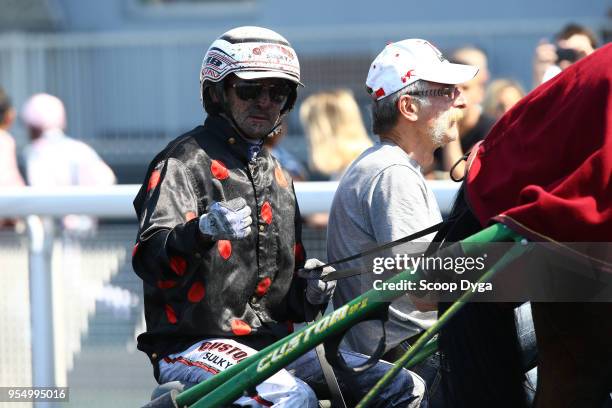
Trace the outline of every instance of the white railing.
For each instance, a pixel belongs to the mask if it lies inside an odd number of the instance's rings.
[[[106,217],[135,219],[135,214],[132,202],[140,186],[136,185],[118,185],[107,187],[59,187],[47,188],[35,187],[7,188],[0,190],[0,217],[22,217],[30,215],[51,216],[61,216],[67,214],[79,214]],[[338,182],[296,182],[295,186],[301,213],[305,215],[328,211],[331,205],[333,195],[337,187]],[[458,188],[458,184],[451,181],[428,181],[433,190],[443,214],[448,212]]]

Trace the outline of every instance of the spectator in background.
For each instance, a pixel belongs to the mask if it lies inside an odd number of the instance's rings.
[[[486,86],[490,76],[488,68],[488,60],[486,54],[480,49],[473,46],[466,46],[457,49],[452,53],[449,60],[453,63],[471,65],[479,68],[478,74],[472,79],[458,86],[465,98],[466,104],[463,117],[459,122],[459,139],[450,143],[442,149],[441,158],[438,154],[437,159],[442,161],[442,168],[446,175],[460,158],[471,149],[473,145],[484,138],[496,121],[488,115],[483,113],[482,104],[484,98]],[[464,172],[464,166],[461,162],[454,170],[453,176],[460,178]]]
[[[487,88],[483,103],[483,110],[485,114],[497,120],[521,99],[525,94],[525,92],[519,83],[510,79],[498,79],[491,82]]]
[[[309,164],[312,170],[327,179],[338,180],[352,161],[373,144],[367,133],[357,104],[351,91],[346,89],[331,90],[311,95],[302,103],[299,114],[309,145]]]
[[[67,186],[108,186],[114,184],[116,180],[113,172],[89,145],[69,137],[64,132],[66,125],[66,113],[62,101],[56,97],[48,94],[40,93],[29,98],[24,105],[21,115],[31,140],[25,151],[27,181],[30,186],[56,187]],[[63,226],[67,231],[80,232],[90,232],[97,226],[94,218],[83,216],[69,215],[63,218]]]
[[[264,146],[268,148],[274,157],[278,160],[281,165],[291,176],[294,181],[303,181],[307,179],[307,172],[301,162],[297,159],[286,149],[280,145],[281,140],[284,138],[288,131],[287,120],[283,121],[278,130],[274,132],[264,140]]]
[[[17,166],[15,141],[12,136],[8,131],[13,123],[15,116],[15,111],[11,103],[10,99],[6,94],[2,88],[0,88],[0,188],[5,187],[20,187],[25,185]],[[15,221],[8,219],[0,219],[0,228],[14,226]]]
[[[553,44],[544,40],[536,47],[533,64],[533,86],[537,86],[553,77],[573,63],[582,58],[594,52],[598,45],[597,38],[593,31],[581,25],[570,23],[561,29],[561,31],[555,35],[555,43]]]
[[[373,144],[366,131],[360,111],[351,91],[346,89],[339,89],[312,94],[302,103],[299,114],[309,145],[309,161],[310,167],[317,177],[332,180],[338,180],[352,161]],[[307,216],[304,220],[307,225],[314,228],[326,228],[328,221],[329,213],[317,213]]]

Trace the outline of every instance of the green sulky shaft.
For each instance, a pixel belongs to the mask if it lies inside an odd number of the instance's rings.
[[[386,306],[386,303],[399,295],[396,291],[388,290],[370,290],[338,309],[288,337],[277,342],[252,357],[257,357],[257,362],[242,362],[234,367],[242,371],[211,392],[192,406],[194,408],[212,408],[233,401],[242,395],[243,390],[250,389],[262,382],[309,350],[336,334],[340,333],[362,320],[364,316],[371,314]],[[397,282],[415,279],[407,270],[392,278],[387,282]]]
[[[405,367],[415,359],[421,349],[427,347],[430,339],[437,334],[440,330],[470,299],[475,293],[469,290],[462,294],[460,298],[452,304],[448,310],[416,341],[411,349],[407,350],[405,354],[396,361],[393,366],[362,399],[355,408],[365,408],[380,391],[397,375],[401,368]],[[478,282],[482,283],[490,281],[497,272],[501,270],[529,250],[529,247],[517,243],[486,272],[479,278]],[[484,237],[490,236],[490,231],[478,237],[472,236],[473,240],[469,242],[469,247],[463,250],[467,253],[473,254]],[[493,232],[503,234],[504,239],[513,238],[516,242],[522,238],[512,232],[508,233],[503,228]]]

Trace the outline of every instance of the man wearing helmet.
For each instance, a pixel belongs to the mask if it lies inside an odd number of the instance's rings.
[[[133,268],[144,281],[146,332],[138,336],[138,348],[147,353],[153,365],[156,379],[161,383],[178,380],[187,386],[203,381],[290,333],[294,322],[304,321],[325,308],[334,290],[335,282],[324,283],[311,269],[323,264],[314,258],[306,261],[301,239],[301,221],[292,183],[288,174],[262,145],[264,139],[275,132],[295,102],[300,78],[299,61],[287,40],[273,31],[257,27],[240,27],[229,31],[214,41],[204,57],[200,74],[201,99],[208,115],[205,123],[173,141],[153,159],[134,204],[139,220],[139,231],[133,253]],[[313,385],[325,383],[313,351],[259,385],[249,396],[242,396],[235,404],[246,406],[264,406],[317,407],[317,401],[312,389],[299,378]],[[409,373],[404,370],[398,379],[379,396],[380,406],[404,406],[423,395],[422,382],[418,393]],[[340,382],[344,386],[350,380],[362,396],[390,366],[381,363],[366,374]],[[364,363],[364,356],[349,353],[344,357],[352,366]]]

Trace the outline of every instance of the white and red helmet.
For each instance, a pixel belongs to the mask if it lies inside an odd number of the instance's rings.
[[[204,90],[208,86],[213,86],[221,82],[230,74],[234,74],[242,79],[249,80],[263,78],[276,78],[285,79],[300,86],[300,67],[298,58],[294,50],[286,39],[278,33],[265,28],[253,26],[243,26],[227,31],[214,41],[207,51],[202,62],[200,73],[200,88],[205,106],[208,112],[207,99]],[[285,109],[291,109],[295,100],[293,100]]]

